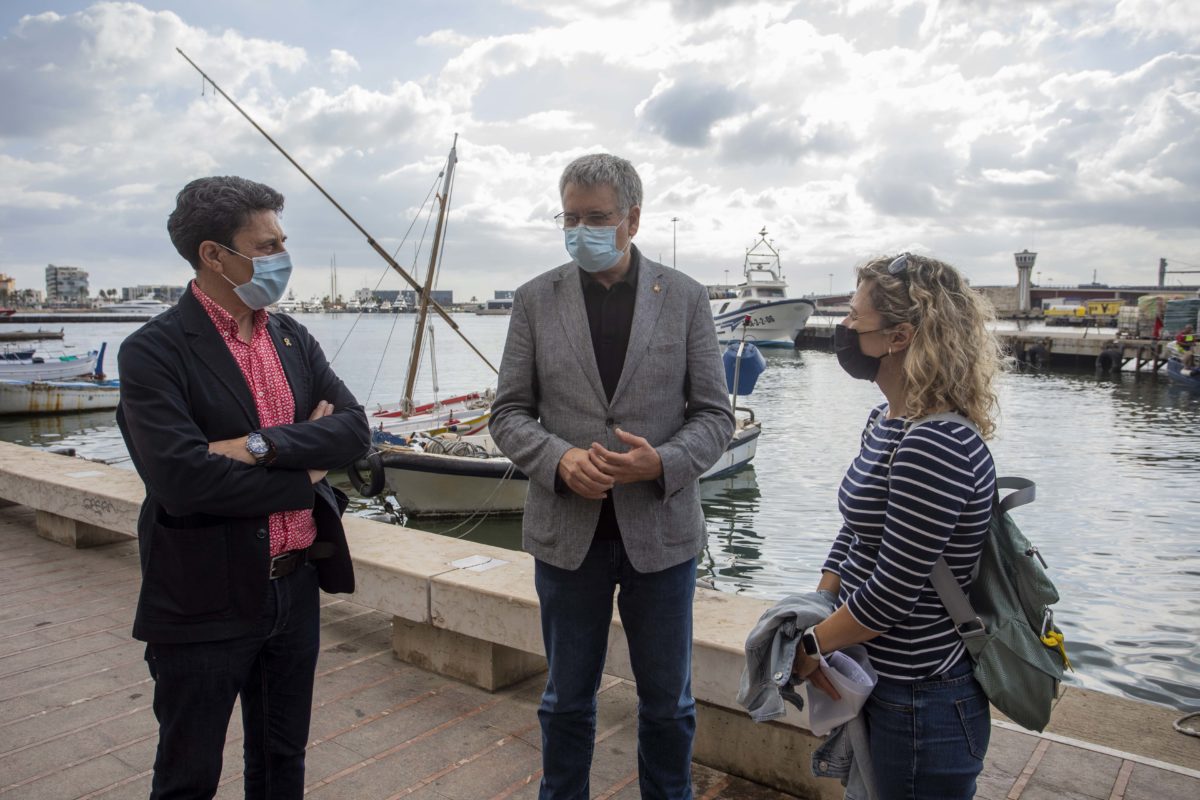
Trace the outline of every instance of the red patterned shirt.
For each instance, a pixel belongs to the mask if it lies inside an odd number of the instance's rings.
[[[253,334],[249,343],[240,340],[238,321],[204,293],[193,280],[191,287],[192,293],[204,308],[233,356],[254,398],[261,428],[294,423],[295,401],[267,328],[268,313],[262,309],[254,312]],[[274,556],[310,546],[316,537],[316,524],[310,509],[277,512],[269,516],[270,554]]]

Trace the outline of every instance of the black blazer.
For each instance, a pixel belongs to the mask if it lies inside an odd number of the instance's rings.
[[[296,401],[294,423],[261,430],[278,449],[272,467],[251,466],[208,452],[208,442],[242,436],[260,429],[255,403],[234,358],[190,286],[176,307],[152,319],[125,340],[118,353],[120,392],[117,421],[146,493],[137,524],[143,578],[132,636],[148,642],[196,642],[232,638],[249,632],[261,613],[269,579],[268,515],[285,510],[313,508],[318,541],[334,544],[334,556],[316,561],[322,589],[328,592],[353,592],[353,569],[340,518],[347,497],[324,481],[311,485],[306,469],[336,469],[364,456],[371,433],[362,407],[331,369],[318,343],[304,327],[287,315],[270,315],[267,327]],[[317,422],[307,418],[322,398],[334,404],[334,414]]]

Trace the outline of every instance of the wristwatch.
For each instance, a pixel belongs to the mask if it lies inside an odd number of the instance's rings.
[[[816,659],[820,659],[821,655],[819,642],[815,633],[815,626],[811,626],[804,631],[800,638],[801,645],[806,655],[811,658]]]
[[[276,455],[276,451],[274,445],[260,433],[256,432],[248,434],[245,446],[248,452],[254,457],[256,465],[261,466],[266,466],[273,462]]]

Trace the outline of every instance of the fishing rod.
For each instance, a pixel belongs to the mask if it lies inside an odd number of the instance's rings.
[[[489,360],[466,336],[444,308],[430,297],[426,297],[425,288],[396,262],[394,258],[384,250],[353,216],[342,207],[310,174],[191,59],[177,46],[176,51],[225,99],[295,167],[367,240],[368,245],[384,259],[386,263],[411,285],[421,300],[429,305],[493,372],[498,374],[498,370]]]

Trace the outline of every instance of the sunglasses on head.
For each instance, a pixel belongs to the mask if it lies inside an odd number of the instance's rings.
[[[906,276],[908,267],[910,262],[910,253],[905,253],[892,260],[889,264],[887,270],[890,275],[897,276]]]

